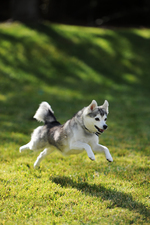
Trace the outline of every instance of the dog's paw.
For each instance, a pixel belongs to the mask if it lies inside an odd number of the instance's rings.
[[[20,154],[22,151],[22,147],[20,147],[19,150]]]
[[[107,147],[105,147],[105,154],[106,158],[109,162],[113,162],[113,159]]]
[[[110,154],[108,158],[108,155],[106,159],[110,162],[113,162],[113,159],[111,155]]]
[[[95,161],[95,158],[91,158],[89,157],[90,160]]]
[[[90,155],[89,157],[93,162],[95,159],[95,158],[94,154],[92,155]]]
[[[113,158],[112,160],[108,159],[106,160],[109,162],[113,162]]]
[[[36,161],[34,164],[34,169],[38,169],[39,167],[39,165]]]

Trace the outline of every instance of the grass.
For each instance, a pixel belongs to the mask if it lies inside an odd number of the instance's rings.
[[[150,68],[150,29],[117,29],[111,30],[49,24],[45,23],[34,27],[17,23],[0,25],[0,122],[1,126],[0,139],[0,160],[1,164],[0,173],[0,224],[79,224],[150,224],[150,156],[149,152],[150,140],[150,106],[149,102],[150,96],[150,78],[149,74]],[[94,99],[101,105],[106,98],[110,104],[110,112],[107,123],[109,128],[100,138],[100,142],[109,148],[114,160],[111,164],[107,162],[104,155],[96,155],[96,161],[90,161],[85,153],[76,156],[64,157],[56,152],[45,159],[38,170],[33,170],[33,164],[39,154],[28,151],[20,154],[19,147],[29,141],[31,132],[39,125],[32,117],[41,101],[49,101],[59,121],[63,123],[81,108],[89,104]]]

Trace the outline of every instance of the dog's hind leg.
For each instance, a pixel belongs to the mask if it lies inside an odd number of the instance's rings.
[[[31,140],[30,142],[25,145],[21,146],[19,150],[20,153],[25,150],[29,150],[27,149],[32,150],[34,150],[32,151],[38,150],[38,146],[36,142],[34,142]]]
[[[43,150],[37,158],[37,159],[34,164],[34,168],[35,168],[39,167],[40,163],[47,155],[51,154],[54,150],[49,148],[47,148]]]
[[[20,147],[19,150],[20,153],[25,150],[30,149],[30,141],[29,143]]]

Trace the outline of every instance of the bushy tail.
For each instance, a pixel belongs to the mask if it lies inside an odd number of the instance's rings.
[[[56,121],[56,119],[54,115],[54,112],[51,107],[47,102],[42,102],[40,105],[33,118],[35,118],[37,120],[41,122],[46,122],[44,123],[49,122],[50,122],[50,123],[54,121]]]

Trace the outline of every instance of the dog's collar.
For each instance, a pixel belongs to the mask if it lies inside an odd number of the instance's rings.
[[[89,133],[96,134],[98,136],[102,133],[96,132],[92,132],[89,130],[88,129],[85,125],[83,125],[84,129],[88,131]]]
[[[98,132],[94,133],[98,136],[102,134]]]
[[[85,125],[83,125],[84,129],[91,133]]]

